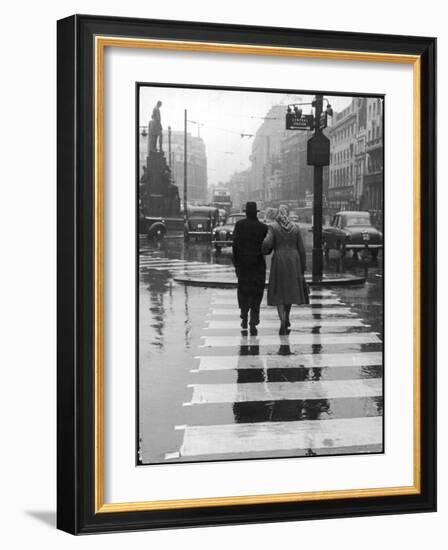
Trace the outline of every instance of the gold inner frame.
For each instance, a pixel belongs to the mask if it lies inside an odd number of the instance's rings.
[[[94,349],[95,389],[95,498],[94,503],[95,513],[172,509],[214,506],[328,500],[346,498],[376,497],[419,494],[421,490],[421,435],[420,412],[421,400],[420,373],[421,368],[420,337],[420,288],[421,254],[420,233],[421,211],[420,197],[421,193],[421,131],[420,127],[421,115],[421,56],[385,53],[261,46],[246,44],[231,44],[207,42],[124,38],[109,36],[96,36],[94,45],[95,65],[95,274],[94,282],[95,302],[95,345]],[[376,62],[404,63],[413,65],[413,219],[414,223],[413,308],[414,323],[413,374],[414,437],[413,454],[414,461],[413,476],[413,485],[405,486],[323,491],[234,496],[172,500],[111,503],[104,503],[104,53],[106,47],[139,48],[148,48],[183,51],[242,54]]]

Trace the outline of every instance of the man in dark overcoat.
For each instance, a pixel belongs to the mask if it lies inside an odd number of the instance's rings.
[[[240,220],[235,224],[233,239],[233,260],[238,281],[237,297],[240,310],[241,324],[242,329],[246,331],[249,321],[250,335],[256,335],[259,322],[260,305],[262,300],[265,285],[266,271],[265,259],[262,250],[262,244],[267,232],[267,226],[259,221],[257,217],[257,206],[255,202],[247,202],[246,207],[246,219]]]

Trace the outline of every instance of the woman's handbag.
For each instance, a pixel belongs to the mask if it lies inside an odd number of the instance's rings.
[[[309,304],[310,303],[310,299],[309,286],[304,277],[302,279],[303,288],[305,299],[305,304]]]

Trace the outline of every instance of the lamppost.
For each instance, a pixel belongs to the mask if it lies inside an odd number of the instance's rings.
[[[184,215],[185,223],[188,224],[188,220],[187,197],[187,108],[184,111],[184,191],[183,195],[184,209]]]
[[[322,231],[322,211],[323,195],[322,191],[323,167],[329,165],[330,157],[330,140],[323,134],[323,130],[327,125],[327,117],[333,115],[333,111],[327,99],[320,94],[316,94],[314,101],[287,105],[286,130],[303,130],[307,131],[314,130],[314,133],[307,143],[307,164],[314,166],[313,191],[313,239],[312,262],[312,275],[314,281],[322,280],[323,268]],[[314,109],[314,115],[303,115],[301,105],[311,105]],[[323,111],[323,100],[327,102],[327,110]]]

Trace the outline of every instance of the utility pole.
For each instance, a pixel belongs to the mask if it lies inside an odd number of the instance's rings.
[[[184,215],[186,223],[188,223],[187,197],[187,109],[185,109],[184,114],[184,191],[183,195],[184,209]]]
[[[172,164],[171,147],[171,126],[168,126],[168,160],[170,169],[172,168]]]

